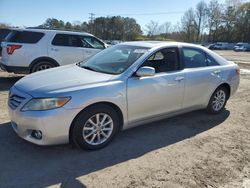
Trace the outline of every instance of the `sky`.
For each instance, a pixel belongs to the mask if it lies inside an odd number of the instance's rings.
[[[170,22],[174,24],[181,20],[181,18],[186,10],[191,7],[194,7],[201,0],[121,0],[52,0],[0,0],[0,23],[6,23],[12,26],[27,27],[36,26],[44,23],[47,18],[54,18],[63,20],[65,22],[75,22],[79,21],[81,22],[89,20],[89,13],[94,13],[95,17],[104,16],[116,16],[118,15],[126,17],[133,17],[143,27],[152,20],[162,24],[166,22]],[[217,0],[221,3],[225,3],[225,0]],[[209,0],[205,0],[205,2],[209,2]]]

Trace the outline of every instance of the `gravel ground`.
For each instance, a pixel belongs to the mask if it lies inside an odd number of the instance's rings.
[[[250,60],[250,52],[235,52],[231,50],[215,50],[215,52],[227,59],[231,61],[242,62],[249,62]]]
[[[197,111],[134,128],[120,133],[108,147],[97,151],[84,151],[73,148],[69,145],[42,147],[34,145],[18,138],[10,126],[6,105],[8,90],[21,76],[0,72],[0,187],[115,187],[210,187],[218,187],[233,188],[237,187],[250,188],[250,182],[250,88],[250,70],[243,70],[239,90],[228,102],[225,111],[218,115],[210,115],[203,111]]]

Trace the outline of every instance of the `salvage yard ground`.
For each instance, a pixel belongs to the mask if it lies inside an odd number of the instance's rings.
[[[11,128],[7,112],[7,105],[8,89],[22,76],[0,72],[0,183],[0,187],[43,187],[47,186],[62,187],[182,187],[218,187],[233,188],[237,187],[250,188],[250,65],[250,53],[237,53],[230,51],[218,51],[230,60],[245,63],[239,64],[242,69],[239,91],[228,101],[225,112],[218,115],[209,115],[203,111],[197,111],[134,128],[120,133],[112,143],[103,149],[91,152],[73,148],[69,145],[44,147],[37,146],[20,139]]]

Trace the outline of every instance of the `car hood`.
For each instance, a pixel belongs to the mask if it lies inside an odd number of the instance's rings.
[[[26,76],[18,81],[14,86],[15,87],[20,90],[35,97],[40,96],[46,96],[46,94],[55,93],[59,93],[63,90],[65,92],[70,91],[74,88],[85,87],[83,86],[90,85],[99,84],[107,81],[111,79],[114,75],[107,74],[95,72],[90,70],[87,70],[76,65],[68,65],[43,71],[31,74]]]

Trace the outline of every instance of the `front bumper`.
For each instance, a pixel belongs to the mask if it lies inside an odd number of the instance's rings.
[[[8,105],[9,114],[11,121],[12,126],[15,132],[22,138],[26,140],[35,144],[42,145],[51,145],[69,143],[69,134],[70,126],[75,116],[77,115],[78,111],[77,109],[66,109],[62,107],[57,109],[40,111],[26,111],[24,112],[20,110],[26,102],[30,100],[30,97],[25,97],[25,101],[23,102],[15,109],[12,108],[11,105]],[[40,139],[35,138],[31,131],[42,131],[42,138]],[[12,93],[14,89],[16,94],[17,90],[20,96],[20,91],[12,87]]]

